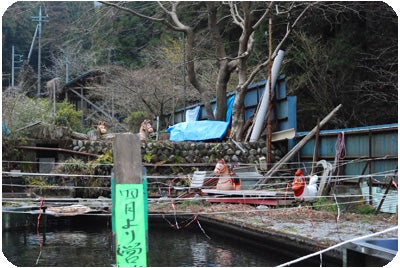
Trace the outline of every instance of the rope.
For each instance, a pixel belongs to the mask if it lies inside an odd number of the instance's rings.
[[[19,176],[48,177],[78,177],[85,178],[85,177],[110,179],[112,175],[100,175],[78,174],[52,173],[36,173],[18,172],[14,172],[2,171],[2,176],[11,176],[15,175]],[[292,174],[294,173],[293,169],[297,169],[298,162],[294,162],[292,163],[287,163],[286,166],[293,166],[293,168],[281,169],[282,174],[275,176],[271,176],[270,179],[276,178],[287,179],[292,178],[292,175],[286,175],[282,173],[287,173]],[[380,158],[366,158],[346,161],[342,161],[342,163],[336,166],[344,166],[348,164],[361,163],[370,161],[375,160],[384,160],[388,157],[382,157]],[[152,175],[148,175],[147,178],[150,179],[157,179],[170,180],[171,178],[175,178],[175,175],[160,175],[156,176]],[[396,169],[388,170],[383,172],[375,173],[370,175],[368,174],[360,175],[356,178],[368,177],[373,176],[379,176],[379,174],[391,173],[395,173]],[[339,178],[342,177],[346,178],[350,176],[331,176]],[[300,162],[303,164],[305,163],[310,164],[316,164],[312,162]],[[210,180],[216,176],[212,176],[210,177],[205,177]],[[161,184],[163,182],[156,182]],[[235,179],[238,176],[234,176]]]
[[[286,204],[287,195],[289,191],[288,188],[292,186],[292,183],[291,182],[287,182],[286,185],[286,187],[284,197],[284,201]]]
[[[315,231],[315,227],[314,223],[312,219],[312,216],[310,212],[310,209],[307,209],[308,216],[312,227],[312,232],[314,235]],[[317,239],[316,242],[316,246],[319,251],[321,249],[319,244]],[[322,267],[322,254],[320,254],[320,267]]]
[[[336,140],[335,149],[336,151],[334,163],[334,173],[337,174],[338,174],[339,166],[339,161],[345,158],[346,154],[345,143],[345,136],[344,132],[340,132],[339,134],[338,132],[337,142]]]
[[[56,206],[62,205],[75,204],[78,202],[83,202],[83,204],[87,204],[92,205],[93,201],[95,206],[99,200],[95,199],[68,198],[64,198],[57,199],[47,198],[46,201],[47,204],[52,204]],[[173,200],[174,201],[184,201],[188,202],[193,201],[206,201],[210,196],[200,196],[193,198],[148,198],[149,204],[158,204],[169,203]],[[41,201],[35,198],[3,198],[3,202],[14,204],[19,204],[26,205],[26,202],[35,203]],[[336,205],[357,204],[364,203],[363,199],[364,195],[360,194],[361,195],[336,195],[336,198],[344,198],[349,197],[354,198],[358,198],[360,199],[349,201],[343,202],[336,202],[335,201]],[[3,206],[3,213],[11,212],[14,213],[25,213],[32,214],[32,211],[12,211],[12,209]],[[265,199],[265,196],[248,196],[247,199],[252,200],[256,200]],[[267,198],[274,200],[278,199],[285,200],[284,192],[281,197],[273,196]],[[315,208],[321,208],[325,206],[330,206],[333,204],[329,202],[330,203],[314,205]],[[316,197],[323,198],[334,199],[334,196],[326,196],[322,195]],[[105,199],[101,201],[111,204],[111,199]],[[224,213],[236,213],[230,210]],[[397,202],[397,195],[393,202]],[[292,209],[286,207],[284,209]],[[237,199],[236,196],[232,198]],[[286,195],[286,201],[288,198]],[[228,199],[230,197],[225,197]]]
[[[67,177],[84,177],[101,178],[110,179],[111,177],[111,175],[97,175],[79,174],[75,174],[55,173],[39,173],[19,172],[12,172],[2,171],[3,176],[4,175],[8,175],[13,176],[11,175],[24,176],[43,176],[54,177],[58,176]]]
[[[211,237],[210,237],[206,234],[204,229],[202,227],[198,219],[198,217],[196,214],[196,219],[199,227],[205,236],[210,240],[211,240]]]
[[[42,251],[43,243],[40,237],[40,221],[43,210],[44,201],[44,197],[41,197],[41,201],[39,209],[40,212],[37,219],[37,235],[39,243],[39,249],[40,249],[38,257],[36,261],[36,265],[38,264]]]
[[[393,231],[398,229],[398,226],[395,226],[379,232],[363,236],[351,239],[332,246],[314,253],[307,255],[291,261],[290,261],[277,266],[280,267],[288,266],[301,261],[309,258],[323,253],[328,251],[342,246],[348,243],[353,242],[371,237]]]

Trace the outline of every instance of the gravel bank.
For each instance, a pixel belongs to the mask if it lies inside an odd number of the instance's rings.
[[[259,235],[260,239],[274,240],[281,243],[285,243],[292,247],[296,247],[310,253],[332,246],[345,241],[379,232],[398,226],[398,214],[392,214],[380,213],[377,215],[369,214],[365,215],[352,213],[340,213],[314,209],[309,207],[294,207],[278,209],[272,209],[262,206],[257,207],[248,205],[234,204],[194,204],[189,202],[185,202],[172,205],[167,199],[163,201],[149,204],[149,214],[153,213],[167,215],[199,215],[200,222],[206,221],[203,225],[206,233],[208,227],[206,223],[210,221],[228,225],[234,229],[246,232],[252,232]],[[373,237],[376,238],[398,238],[398,231],[396,230]],[[328,254],[335,258],[340,258],[340,250],[334,250]]]

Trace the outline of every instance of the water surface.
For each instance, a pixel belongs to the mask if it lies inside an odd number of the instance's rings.
[[[40,232],[40,241],[35,229],[22,231],[2,232],[2,251],[5,256],[13,265],[21,267],[33,266],[52,267],[56,266],[73,267],[109,267],[115,264],[115,254],[113,250],[113,240],[110,224],[92,223],[88,225],[81,222],[62,226],[47,226],[46,231]],[[179,267],[196,266],[211,267],[215,266],[222,267],[232,266],[239,267],[258,267],[275,266],[290,260],[273,252],[269,252],[255,246],[244,244],[234,239],[217,235],[201,228],[195,220],[188,228],[177,229],[171,227],[167,220],[149,224],[148,266],[157,267]]]

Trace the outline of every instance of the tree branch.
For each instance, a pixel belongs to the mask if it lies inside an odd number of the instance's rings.
[[[177,31],[183,31],[183,29],[179,28],[179,27],[172,24],[170,22],[163,18],[159,18],[148,16],[136,11],[136,10],[122,6],[117,3],[105,1],[99,1],[99,2],[104,4],[124,11],[139,17],[142,18],[156,22],[161,23],[166,26]],[[164,7],[159,3],[162,8]]]
[[[317,2],[313,2],[308,4],[297,17],[293,23],[293,24],[288,23],[287,31],[286,32],[284,36],[278,44],[273,52],[271,58],[275,58],[278,52],[281,48],[288,37],[300,20],[304,15],[308,9],[317,4]],[[248,77],[248,78],[241,86],[240,84],[240,88],[245,88],[252,82],[254,78],[260,70],[268,66],[269,62],[270,59],[267,59],[267,60],[256,66],[256,68],[252,71]]]

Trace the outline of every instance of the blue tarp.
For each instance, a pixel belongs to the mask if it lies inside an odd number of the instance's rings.
[[[8,128],[4,122],[2,122],[2,133],[3,135],[7,135],[11,133],[10,129]]]
[[[216,139],[221,140],[225,135],[227,131],[229,124],[228,122],[207,120],[200,121],[196,121],[182,122],[169,127],[166,132],[170,133],[170,141],[197,141],[214,140]]]
[[[227,105],[226,118],[226,122],[231,122],[232,113],[234,101],[235,99],[235,95],[231,96],[227,99]],[[214,117],[216,114],[216,108],[215,106],[213,111]]]
[[[233,106],[235,98],[235,96],[232,96],[228,98],[227,103],[226,121],[230,123],[231,121]]]
[[[198,106],[194,108],[186,111],[186,120],[185,120],[186,122],[191,121],[197,121],[199,117],[200,113],[199,114],[200,108],[200,106]]]

